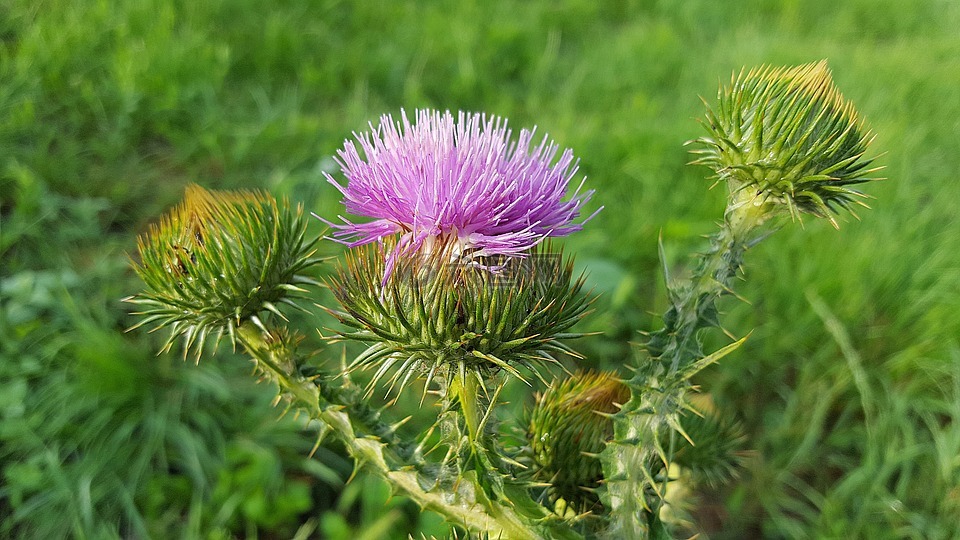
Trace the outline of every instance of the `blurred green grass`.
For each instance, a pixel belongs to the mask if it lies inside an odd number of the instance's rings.
[[[662,233],[672,265],[679,268],[718,218],[724,199],[689,161],[683,142],[699,136],[703,104],[732,73],[744,66],[829,60],[837,83],[878,135],[873,146],[889,180],[869,187],[872,208],[837,231],[813,220],[784,229],[749,253],[741,294],[752,304],[728,303],[725,326],[736,334],[754,333],[745,347],[699,380],[723,412],[744,422],[753,451],[739,484],[699,495],[697,518],[712,538],[951,538],[960,536],[960,316],[960,185],[955,180],[960,161],[960,4],[949,0],[751,1],[526,2],[160,1],[11,0],[0,4],[0,295],[3,301],[0,395],[0,535],[158,535],[165,529],[198,535],[291,534],[290,524],[305,516],[348,512],[311,492],[314,514],[299,507],[296,482],[335,487],[336,478],[297,471],[303,460],[281,454],[291,438],[311,446],[309,426],[272,423],[269,387],[244,385],[245,373],[224,365],[157,367],[155,338],[118,333],[132,322],[118,299],[139,289],[126,263],[137,235],[193,181],[209,187],[263,187],[330,218],[339,212],[337,192],[322,180],[343,140],[383,113],[422,107],[486,111],[508,117],[514,127],[535,125],[576,152],[602,214],[565,243],[604,294],[587,326],[607,333],[581,344],[599,366],[623,364],[636,330],[650,327],[664,300],[656,253],[656,238]],[[216,500],[218,471],[228,463],[226,486],[243,485],[243,459],[244,437],[259,441],[284,464],[286,481],[263,501],[287,506],[288,522],[280,525]],[[134,429],[119,454],[130,457],[153,432],[146,466],[105,460],[100,449],[112,435],[155,420],[165,408],[128,412],[147,398],[164,400],[191,390],[199,407],[172,424],[190,437]],[[128,499],[100,489],[81,499],[103,471],[112,471],[121,484],[150,477],[155,488],[131,487]],[[184,488],[157,487],[185,482],[197,501],[165,513],[155,508]],[[169,463],[210,445],[194,472]],[[238,414],[218,385],[249,406],[244,421],[226,422]],[[319,527],[327,532],[353,527],[328,516]],[[416,528],[416,517],[405,507],[394,518]],[[378,525],[361,512],[355,526]],[[104,411],[128,411],[97,424]],[[204,386],[190,377],[222,378]]]

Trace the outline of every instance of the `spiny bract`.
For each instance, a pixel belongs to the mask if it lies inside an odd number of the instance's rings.
[[[367,342],[372,345],[353,362],[353,367],[377,367],[371,386],[396,367],[391,386],[399,383],[402,388],[414,374],[423,374],[428,384],[436,375],[450,381],[450,376],[470,372],[484,378],[503,370],[522,379],[518,368],[527,368],[536,374],[539,364],[556,361],[552,355],[557,352],[574,353],[558,340],[578,336],[568,331],[584,314],[589,300],[581,293],[582,281],[572,279],[572,264],[559,255],[536,249],[523,259],[504,257],[486,261],[465,260],[452,254],[450,248],[398,258],[394,273],[381,285],[385,265],[384,252],[395,248],[389,240],[382,245],[365,246],[349,252],[346,263],[329,285],[344,309],[336,315],[349,329],[339,337]]]

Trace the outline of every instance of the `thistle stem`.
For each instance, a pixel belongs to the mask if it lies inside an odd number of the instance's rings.
[[[745,251],[764,237],[765,224],[770,217],[773,203],[748,190],[740,190],[732,193],[719,231],[711,239],[710,248],[698,257],[697,266],[688,281],[678,284],[668,283],[671,305],[663,316],[664,326],[651,334],[644,347],[650,358],[629,382],[632,397],[616,417],[614,423],[615,439],[602,456],[611,506],[611,524],[608,534],[611,538],[649,538],[664,530],[658,515],[668,483],[667,475],[674,451],[673,444],[663,449],[664,435],[680,430],[680,416],[689,406],[685,400],[694,374],[736,348],[742,340],[727,346],[712,354],[704,355],[700,341],[701,330],[719,326],[716,302],[721,296],[732,294],[731,285],[740,268]]]
[[[431,479],[419,469],[423,462],[419,454],[412,455],[391,437],[386,436],[394,431],[378,420],[366,406],[324,387],[313,380],[283,366],[295,365],[289,357],[292,353],[271,348],[262,331],[251,324],[244,324],[237,329],[238,340],[259,366],[291,400],[292,404],[329,427],[332,434],[342,442],[356,462],[370,468],[397,490],[403,492],[423,508],[444,515],[449,522],[462,526],[472,533],[484,534],[492,538],[535,540],[550,538],[578,538],[572,534],[554,535],[555,529],[547,528],[542,532],[528,524],[538,521],[532,516],[521,516],[513,506],[500,503],[479,492],[470,495],[462,488],[452,491],[442,488],[436,479]],[[476,404],[477,381],[473,385],[467,384],[462,387],[474,393],[472,403]],[[479,430],[479,421],[476,417],[475,429]]]
[[[466,368],[453,375],[446,386],[443,400],[445,413],[442,422],[446,423],[448,436],[448,444],[452,445],[456,459],[457,470],[474,478],[476,486],[491,502],[500,500],[503,496],[503,476],[499,469],[500,455],[493,438],[486,431],[481,418],[482,405],[492,406],[487,399],[481,396],[480,389],[482,384],[478,374]]]

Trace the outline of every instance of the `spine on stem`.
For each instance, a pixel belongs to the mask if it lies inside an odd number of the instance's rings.
[[[723,296],[731,293],[731,282],[739,271],[745,250],[762,237],[756,234],[766,219],[762,206],[754,206],[753,200],[735,200],[727,209],[723,226],[712,238],[708,251],[700,255],[696,269],[688,282],[681,285],[668,284],[670,305],[663,317],[664,327],[649,335],[643,346],[645,356],[634,377],[626,381],[631,390],[631,398],[614,417],[614,438],[602,455],[611,512],[609,538],[650,538],[666,532],[658,516],[667,490],[669,469],[678,442],[675,437],[687,437],[680,421],[685,411],[693,410],[687,395],[691,387],[690,378],[702,369],[736,349],[744,340],[738,340],[709,355],[703,355],[699,337],[700,330],[719,326],[716,302]]]

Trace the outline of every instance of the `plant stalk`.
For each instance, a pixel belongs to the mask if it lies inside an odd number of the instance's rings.
[[[664,327],[650,335],[643,347],[648,357],[628,384],[631,388],[631,399],[614,418],[614,440],[602,455],[611,508],[611,523],[607,533],[608,538],[657,538],[668,533],[658,517],[669,481],[668,473],[673,453],[673,444],[663,448],[664,435],[677,433],[685,437],[679,421],[685,410],[691,409],[686,396],[691,386],[690,380],[693,375],[737,348],[744,340],[734,342],[709,355],[703,354],[699,333],[706,328],[719,327],[717,299],[731,293],[732,282],[739,271],[745,251],[765,237],[766,224],[771,215],[773,203],[750,191],[741,190],[732,194],[720,230],[712,237],[709,249],[700,255],[692,276],[685,283],[667,283],[671,304],[663,316]]]
[[[357,463],[369,467],[383,478],[395,489],[404,493],[425,509],[437,512],[445,516],[449,522],[464,527],[468,532],[487,535],[491,538],[523,540],[539,540],[554,537],[549,533],[541,532],[529,525],[532,519],[520,515],[516,508],[491,499],[478,488],[472,491],[461,485],[453,491],[448,491],[417,469],[423,462],[418,453],[411,455],[397,444],[378,435],[392,433],[392,428],[374,419],[359,420],[371,416],[369,411],[360,411],[363,405],[326,390],[314,380],[281,368],[292,363],[281,356],[289,352],[272,350],[260,330],[249,323],[238,328],[238,340],[254,359],[259,367],[277,383],[283,393],[298,407],[330,428],[330,432],[340,440]],[[471,387],[476,398],[477,387],[475,383],[462,386],[467,392]],[[475,422],[467,423],[479,430],[479,420],[474,416]],[[575,536],[562,535],[567,539]]]

